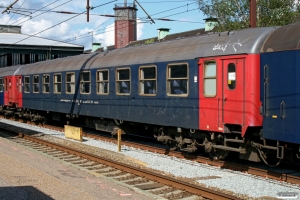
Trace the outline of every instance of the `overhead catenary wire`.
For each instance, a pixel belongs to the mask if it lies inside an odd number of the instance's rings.
[[[41,33],[53,28],[61,24],[74,18],[82,14],[86,13],[86,11],[85,11],[83,12],[82,12],[65,20],[50,27],[34,34],[32,35],[30,35],[27,37],[14,43],[7,46],[8,47],[18,43],[25,40],[30,38]],[[118,0],[114,0],[103,4],[98,5],[101,6],[117,1]],[[5,48],[1,48],[0,50],[4,49]]]
[[[202,22],[196,22],[184,20],[180,20],[166,19],[166,17],[173,16],[187,12],[194,11],[194,10],[198,10],[198,8],[196,9],[188,10],[170,15],[164,17],[158,18],[154,18],[154,19],[162,21],[176,22],[187,23],[198,23],[205,24]],[[90,36],[87,36],[91,31],[88,32],[77,36],[72,39],[61,40],[64,42],[68,42],[84,38],[85,38]],[[163,11],[164,12],[154,13],[156,14],[151,14],[152,16],[155,15],[159,14],[173,10],[181,8],[195,3],[190,3],[192,4],[188,4],[177,7]],[[104,33],[113,31],[115,30],[109,30],[111,31],[102,32],[97,34],[93,34],[96,35],[102,34]],[[105,16],[108,17],[116,17],[113,15],[108,15],[110,16]],[[98,31],[105,30],[106,28],[98,30]],[[147,17],[142,17],[144,18],[140,18],[138,19],[143,19]],[[102,15],[101,15],[99,16],[104,16]],[[94,28],[93,32],[95,30]]]
[[[28,19],[24,21],[20,22],[22,23],[16,24],[19,25],[29,20],[31,20],[31,19],[41,15],[49,11],[46,11],[44,12],[34,16],[30,19]],[[70,0],[57,6],[49,10],[52,10],[66,4],[74,0]],[[83,13],[78,13],[80,14],[76,15],[77,16]]]
[[[68,42],[85,38],[90,37],[90,33],[93,32],[99,27],[105,23],[114,18],[110,18],[110,19],[101,24],[97,27],[87,33],[74,37],[76,38],[71,38],[64,40],[56,42],[53,44],[60,42]],[[62,22],[47,29],[30,36],[22,40],[20,41],[22,41],[36,35],[52,28],[64,22],[76,17],[77,16],[86,12],[87,11],[81,13],[77,13],[77,15]],[[167,21],[174,22],[194,23],[204,23],[202,22],[182,21],[178,20],[174,20],[163,18],[157,18],[157,20]],[[117,31],[114,29],[112,30],[108,30],[97,34],[93,34],[93,35],[97,35],[106,33],[114,31]],[[165,12],[177,9],[189,5],[189,4],[181,6],[175,8],[166,10]],[[176,13],[175,14],[166,16],[166,17],[171,16],[177,15],[182,13],[191,11],[193,10],[187,10],[187,11]],[[104,28],[97,31],[105,30],[108,28]],[[148,23],[146,22],[138,22],[139,24],[142,23]],[[98,7],[106,4],[102,4],[103,5],[96,6]],[[47,12],[51,11],[49,10],[45,11]],[[112,2],[108,2],[107,4],[110,3]],[[158,14],[160,13],[157,13],[154,15]],[[192,9],[195,10],[197,9]],[[56,8],[58,7],[54,7]],[[54,8],[53,9],[50,10],[53,10]],[[96,13],[95,15],[97,15]],[[114,15],[113,17],[115,17]],[[20,42],[19,40],[18,42]],[[29,51],[31,51],[30,49]],[[26,52],[28,52],[27,50]]]
[[[45,8],[57,2],[58,1],[60,0],[57,0],[39,9],[35,10],[35,12],[31,13],[33,14],[43,9],[44,8]],[[24,17],[16,21],[11,24],[12,25],[25,18],[27,17]],[[33,10],[35,9],[24,9],[24,8],[21,10]],[[17,8],[16,10],[18,10]]]
[[[5,25],[9,24],[8,23],[12,18],[15,14],[14,13],[6,23]],[[19,7],[20,9],[27,0],[24,0],[20,7]],[[7,10],[7,12],[8,12],[8,11]]]
[[[204,24],[204,22],[196,22],[183,20],[182,22],[182,20],[178,20],[166,19],[166,17],[178,15],[183,13],[191,11],[198,10],[198,8],[196,9],[194,9],[181,12],[170,15],[160,18],[155,18],[153,19],[164,21],[174,22],[191,23],[199,23]],[[90,36],[85,36],[90,33],[87,33],[77,36],[73,39],[67,39],[62,41],[68,42],[84,38],[88,37]],[[115,31],[115,28],[114,30],[104,31],[106,32],[101,32],[97,34],[94,34],[94,36],[96,35],[103,34],[109,32]],[[106,28],[98,30],[99,31],[107,29]],[[124,26],[127,27],[129,26]]]

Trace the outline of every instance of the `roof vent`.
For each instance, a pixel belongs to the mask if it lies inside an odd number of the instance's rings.
[[[1,25],[0,23],[0,33],[19,33],[20,35],[21,31],[21,26],[7,25]]]
[[[160,40],[164,38],[168,35],[170,29],[166,28],[161,28],[157,29],[158,31],[158,40]]]
[[[218,25],[218,22],[217,18],[213,18],[212,17],[204,19],[205,21],[205,31],[211,31],[214,27]]]
[[[94,52],[99,48],[101,47],[101,43],[93,43],[92,46],[92,52]]]

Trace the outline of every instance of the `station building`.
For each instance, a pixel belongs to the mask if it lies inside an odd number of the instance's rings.
[[[28,64],[41,61],[54,59],[68,56],[72,56],[82,54],[84,50],[84,46],[62,42],[24,34],[21,33],[21,26],[0,25],[0,67],[4,67],[23,64]]]

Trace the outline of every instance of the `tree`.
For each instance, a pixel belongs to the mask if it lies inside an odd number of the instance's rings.
[[[249,27],[250,21],[250,1],[248,0],[198,0],[199,4],[199,8],[206,16],[218,19],[219,24],[216,28],[218,31],[235,30]],[[280,26],[293,23],[300,20],[300,0],[257,0],[257,26],[261,27],[272,26]]]

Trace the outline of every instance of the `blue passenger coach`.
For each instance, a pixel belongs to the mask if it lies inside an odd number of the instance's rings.
[[[263,104],[262,110],[263,116],[263,129],[262,136],[267,139],[292,143],[296,144],[300,144],[300,40],[299,36],[300,28],[299,23],[286,26],[280,27],[269,36],[262,49],[261,58],[261,101]]]

